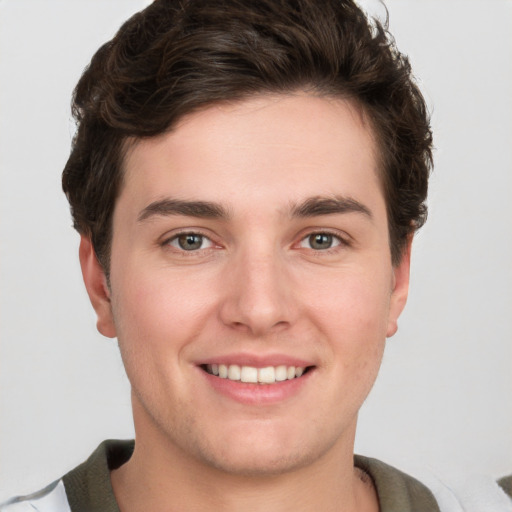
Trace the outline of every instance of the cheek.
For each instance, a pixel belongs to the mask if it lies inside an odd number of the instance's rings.
[[[146,351],[151,347],[152,353],[162,357],[172,352],[176,357],[176,351],[193,339],[204,322],[206,313],[211,310],[213,298],[210,288],[201,276],[196,276],[192,279],[188,276],[178,275],[164,271],[144,273],[140,271],[136,273],[125,272],[124,275],[128,277],[118,282],[113,281],[113,305],[114,319],[121,347],[131,351]]]
[[[308,294],[311,300],[309,309],[314,323],[328,342],[329,349],[333,354],[332,363],[339,366],[341,375],[351,374],[354,380],[361,378],[367,380],[376,376],[385,344],[390,302],[389,282],[385,276],[370,276],[362,274],[346,275],[342,277],[326,282],[322,288],[310,287]]]
[[[356,274],[354,275],[344,275],[325,282],[323,287],[314,284],[304,293],[310,297],[309,303],[317,316],[322,317],[322,324],[341,333],[350,334],[350,338],[357,337],[365,333],[374,337],[380,334],[384,337],[388,319],[391,294],[389,281],[383,276]]]
[[[201,308],[194,298],[195,286],[182,287],[180,281],[165,279],[161,274],[159,278],[140,272],[136,275],[132,274],[121,282],[112,281],[113,299],[113,312],[122,359],[133,390],[141,402],[147,405],[164,400],[171,404],[173,399],[169,389],[179,389],[182,384],[182,368],[186,363],[185,355],[188,344],[195,339],[200,323]]]

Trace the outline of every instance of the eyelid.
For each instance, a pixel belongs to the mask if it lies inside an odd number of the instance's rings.
[[[179,251],[190,252],[197,252],[201,250],[210,249],[213,245],[213,241],[209,238],[205,236],[198,233],[184,233],[177,235],[168,240],[167,245],[171,245],[171,246]],[[201,239],[201,247],[194,249],[187,250],[179,246],[179,242],[182,236],[188,237],[186,236],[192,236],[197,237]],[[176,242],[176,244],[173,243]]]
[[[170,246],[170,242],[184,235],[198,235],[208,240],[211,244],[209,247],[198,249],[194,251],[189,251],[171,246],[181,253],[192,253],[213,248],[216,246],[220,248],[221,244],[215,241],[215,237],[200,228],[189,227],[185,228],[180,228],[167,233],[160,238],[158,244],[163,247]],[[330,248],[322,250],[310,249],[315,252],[328,252],[342,246],[348,247],[352,245],[352,237],[345,232],[330,228],[315,227],[302,232],[299,236],[299,240],[292,245],[298,246],[309,237],[316,234],[325,234],[336,238],[339,243]]]
[[[195,228],[182,228],[169,232],[162,236],[158,242],[159,245],[163,247],[171,247],[180,253],[186,253],[190,254],[196,252],[207,250],[219,245],[214,239],[211,234],[207,234],[205,231],[200,228]],[[178,239],[179,237],[185,235],[196,235],[208,240],[212,244],[208,247],[195,250],[187,251],[178,247],[171,245],[171,242]]]
[[[298,243],[295,245],[299,245],[313,235],[322,234],[328,235],[336,238],[339,243],[332,247],[325,249],[321,250],[317,250],[310,248],[313,251],[317,253],[327,253],[332,250],[334,251],[340,247],[350,247],[352,244],[352,237],[344,232],[330,228],[311,228],[306,232],[301,234]]]

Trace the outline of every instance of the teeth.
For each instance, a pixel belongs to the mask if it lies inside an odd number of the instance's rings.
[[[245,366],[244,365],[241,369],[241,376],[240,381],[250,383],[254,383],[258,382],[258,372],[257,368]]]
[[[278,381],[283,381],[287,379],[287,367],[283,365],[276,367],[275,374],[275,380]]]
[[[230,365],[228,368],[228,379],[237,381],[240,380],[241,376],[241,370],[240,366],[236,365]]]
[[[258,382],[270,384],[275,382],[275,371],[274,367],[270,366],[271,367],[267,367],[258,369]]]
[[[275,367],[271,366],[259,368],[247,366],[216,364],[206,365],[206,369],[208,373],[235,381],[241,381],[247,383],[271,384],[276,382],[280,382],[297,378],[303,375],[305,368],[292,366],[280,365]]]
[[[220,364],[218,368],[219,372],[219,377],[223,378],[227,378],[228,376],[228,368],[226,365]]]

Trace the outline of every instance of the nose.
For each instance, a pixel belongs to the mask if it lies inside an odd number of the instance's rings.
[[[221,321],[230,327],[256,337],[261,337],[270,333],[289,327],[294,321],[297,315],[295,302],[293,298],[293,287],[284,261],[272,251],[263,252],[247,251],[230,263],[225,281],[226,286],[224,297],[220,310]]]

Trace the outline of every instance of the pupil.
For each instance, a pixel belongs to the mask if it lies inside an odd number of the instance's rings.
[[[202,246],[202,236],[193,234],[187,234],[179,236],[178,242],[181,248],[188,251],[198,249]]]
[[[310,244],[312,248],[321,250],[330,248],[332,245],[332,235],[319,233],[320,234],[315,234],[310,236]]]

